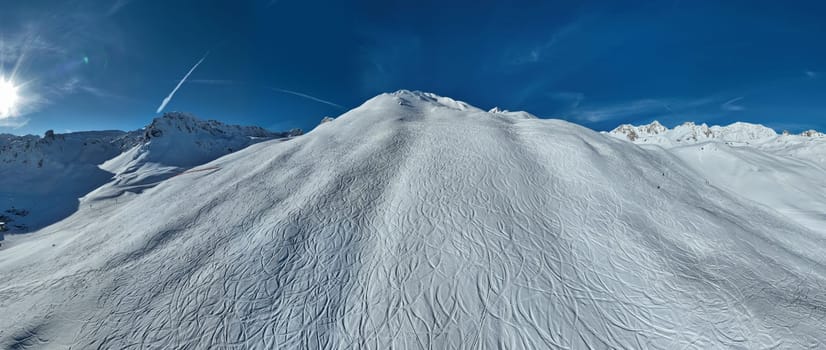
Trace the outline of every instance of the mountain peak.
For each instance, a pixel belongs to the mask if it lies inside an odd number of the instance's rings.
[[[636,126],[629,124],[623,124],[614,129],[610,133],[614,135],[625,135],[626,138],[631,141],[635,141],[642,136],[653,135],[657,135],[666,132],[668,129],[656,120],[651,123],[646,125]]]
[[[394,92],[381,94],[369,100],[363,105],[355,110],[356,112],[361,108],[396,108],[400,107],[418,109],[426,111],[432,108],[444,108],[449,110],[473,113],[479,113],[514,119],[539,119],[535,116],[525,111],[511,111],[495,107],[487,111],[460,100],[442,96],[434,93],[428,92],[405,90],[399,90]],[[431,113],[422,113],[428,115]],[[346,113],[349,114],[354,111]]]
[[[106,196],[126,188],[142,188],[179,173],[182,169],[204,163],[261,141],[301,135],[300,128],[287,132],[271,132],[259,127],[229,125],[213,120],[202,120],[189,113],[171,112],[153,119],[145,128],[129,132],[119,131],[94,131],[63,133],[48,131],[42,136],[30,135],[20,136],[0,134],[0,179],[0,192],[5,200],[0,205],[0,215],[11,206],[22,208],[36,208],[41,203],[49,203],[50,209],[31,210],[32,214],[24,218],[16,218],[14,224],[6,227],[13,232],[25,232],[45,226],[76,206],[78,198],[97,188]]]
[[[415,102],[431,104],[437,107],[448,108],[463,111],[482,111],[482,110],[465,102],[453,99],[453,98],[441,96],[434,93],[428,92],[406,90],[402,89],[387,95],[394,97],[396,104],[404,106],[410,106]]]
[[[229,125],[216,120],[203,120],[198,118],[192,114],[184,112],[167,112],[161,116],[153,119],[152,123],[144,128],[144,136],[146,140],[153,138],[160,137],[166,133],[203,134],[208,134],[214,136],[222,136],[269,137],[277,137],[296,136],[304,133],[299,129],[294,129],[287,133],[281,132],[274,133],[257,126],[247,126]]]
[[[622,124],[607,134],[637,143],[670,144],[692,143],[716,140],[734,143],[747,143],[776,137],[777,133],[772,129],[762,125],[743,122],[736,122],[726,126],[709,126],[705,123],[699,124],[689,121],[670,129],[655,121],[646,125],[636,126],[629,124]]]

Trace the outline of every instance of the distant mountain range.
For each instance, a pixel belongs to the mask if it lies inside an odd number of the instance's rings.
[[[157,117],[145,128],[133,131],[91,131],[60,134],[48,131],[42,136],[0,134],[0,178],[4,179],[0,184],[0,222],[4,222],[8,232],[28,232],[52,223],[77,209],[78,199],[89,194],[115,196],[126,190],[137,191],[190,168],[265,140],[289,138],[303,134],[300,129],[283,132],[272,132],[259,127],[230,125],[213,120],[201,120],[190,114],[174,112]],[[25,216],[15,215],[22,207],[27,211]]]
[[[770,128],[757,124],[738,122],[725,126],[708,126],[704,124],[696,124],[692,122],[687,122],[672,129],[667,128],[655,120],[652,124],[637,126],[627,124],[621,125],[608,133],[615,136],[622,136],[635,143],[670,145],[692,143],[716,140],[730,143],[745,144],[764,141],[780,137],[793,139],[797,136],[808,138],[825,138],[824,134],[815,130],[809,130],[797,135],[793,135],[786,131],[780,134]]]

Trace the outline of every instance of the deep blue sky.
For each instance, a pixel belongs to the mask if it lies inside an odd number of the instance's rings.
[[[133,0],[29,0],[4,2],[0,17],[0,62],[7,77],[17,65],[15,76],[23,101],[14,118],[0,118],[0,131],[18,134],[91,129],[136,129],[148,123],[163,99],[198,60],[210,52],[164,110],[190,111],[201,117],[276,129],[311,128],[324,116],[340,114],[379,93],[401,89],[422,90],[456,98],[486,109],[496,106],[512,110],[526,110],[538,116],[567,119],[603,131],[624,122],[641,123],[657,119],[670,126],[687,120],[720,124],[741,120],[794,131],[826,128],[826,5],[816,1],[662,1],[642,2],[620,1],[459,1]],[[336,107],[284,91],[299,92],[343,107]]]

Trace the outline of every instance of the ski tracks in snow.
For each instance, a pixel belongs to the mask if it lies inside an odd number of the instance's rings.
[[[823,266],[811,257],[824,249],[774,241],[756,231],[791,237],[797,234],[777,218],[717,193],[696,193],[701,183],[666,156],[634,147],[563,122],[519,119],[468,110],[460,105],[435,105],[422,97],[387,95],[289,142],[262,144],[221,160],[221,171],[173,178],[120,208],[117,216],[87,223],[82,233],[61,232],[76,238],[56,263],[77,266],[96,285],[79,288],[67,282],[46,291],[50,274],[21,288],[45,301],[71,291],[78,295],[63,299],[49,314],[82,321],[82,327],[59,332],[42,328],[38,337],[79,348],[405,348],[426,349],[465,348],[742,348],[823,346]],[[0,308],[26,316],[33,324],[51,319],[16,291]],[[93,248],[104,258],[88,260],[74,259],[69,252]],[[9,281],[30,281],[30,277],[11,274]],[[0,340],[17,333],[0,332]]]

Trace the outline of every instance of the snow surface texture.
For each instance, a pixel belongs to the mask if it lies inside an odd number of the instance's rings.
[[[21,233],[36,230],[70,215],[82,202],[77,199],[93,191],[92,196],[116,196],[125,191],[138,191],[193,166],[204,163],[263,140],[299,135],[301,130],[276,133],[259,128],[228,125],[213,120],[203,121],[185,113],[171,112],[155,119],[144,129],[130,132],[114,131],[81,132],[62,134],[48,132],[42,137],[30,135],[26,136],[0,135],[0,187],[0,222],[6,222],[10,233]]]
[[[82,207],[71,217],[28,236],[0,254],[0,344],[12,348],[261,348],[573,348],[801,348],[826,346],[825,236],[754,202],[707,184],[689,165],[662,148],[648,149],[562,121],[533,119],[528,113],[486,112],[466,104],[430,94],[402,91],[375,97],[359,107],[293,140],[262,142],[193,169],[135,195],[98,200],[94,209]]]
[[[712,186],[764,205],[766,210],[776,211],[813,230],[826,234],[826,135],[813,130],[796,135],[786,133],[778,134],[772,129],[759,125],[744,123],[735,123],[726,127],[699,125],[687,123],[668,130],[656,121],[651,124],[640,126],[623,125],[610,132],[611,136],[629,140],[649,148],[663,147],[694,170]]]

